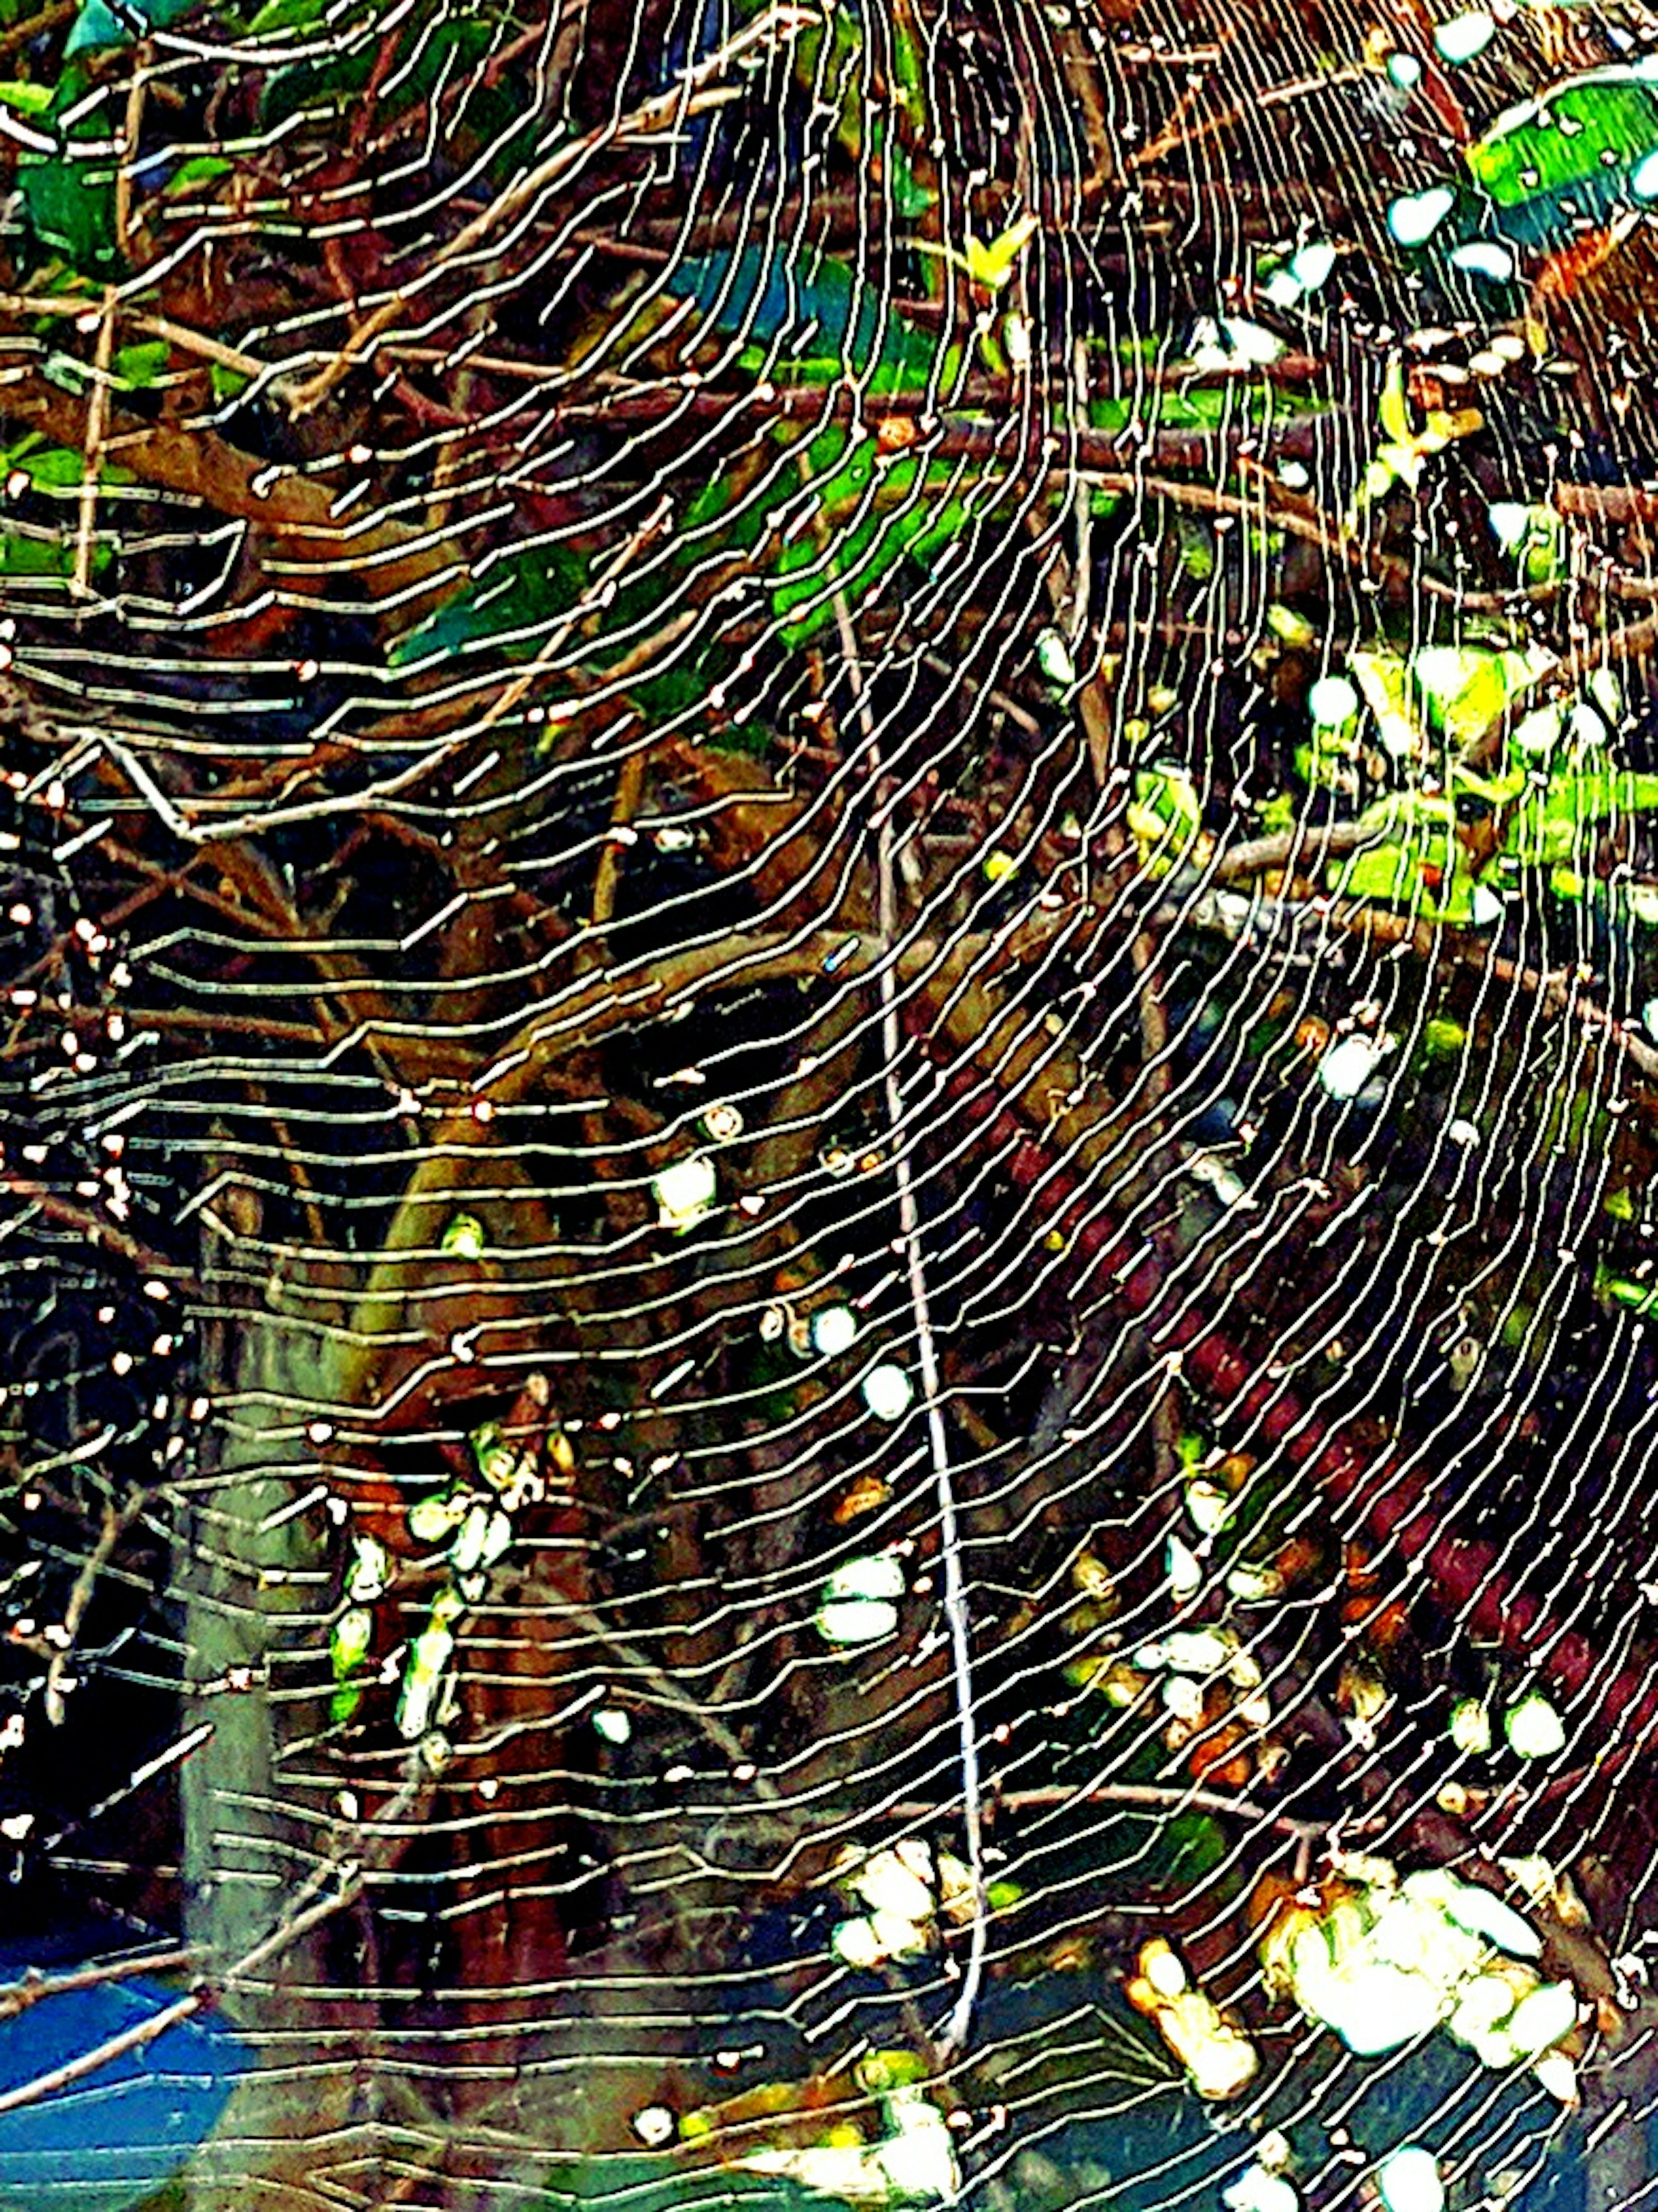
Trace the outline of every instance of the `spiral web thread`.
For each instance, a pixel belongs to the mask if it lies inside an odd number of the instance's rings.
[[[1658,35],[1647,11],[881,5],[154,7],[4,14],[6,757],[4,1818],[15,1960],[140,1961],[181,2012],[234,2028],[247,2063],[173,2202],[291,2207],[969,2197],[990,2206],[1357,2203],[1399,2146],[1428,2148],[1453,2203],[1637,2203],[1649,2188],[1652,1462],[1650,927],[1650,255],[1631,143],[1525,228],[1470,196],[1471,147],[1540,87],[1632,66]],[[1509,1903],[1576,2005],[1542,2066],[1486,2063],[1442,2023],[1368,2053],[1318,2015],[1269,1933],[1434,1868]],[[113,2060],[92,2039],[64,2080],[9,2060],[0,2128],[94,2100]],[[34,2205],[137,2201],[133,2146],[31,2168]],[[1153,1938],[1215,2006],[1195,2044],[1143,1978]]]

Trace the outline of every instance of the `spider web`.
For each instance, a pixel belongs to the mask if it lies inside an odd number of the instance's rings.
[[[0,1775],[10,1986],[0,2033],[0,2198],[39,2209],[981,2202],[987,2208],[1619,2205],[1649,2190],[1652,1642],[1652,1080],[1651,362],[1647,10],[857,5],[81,4],[0,9],[7,180],[3,498],[5,1464]]]

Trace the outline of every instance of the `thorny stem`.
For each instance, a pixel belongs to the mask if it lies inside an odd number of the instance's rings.
[[[983,1855],[981,1791],[973,1693],[971,1626],[964,1581],[954,1486],[942,1407],[941,1380],[932,1323],[919,1210],[902,1128],[904,1112],[898,1073],[902,1034],[895,953],[897,929],[893,819],[890,784],[883,784],[878,796],[878,927],[884,953],[879,975],[884,1096],[893,1132],[895,1177],[908,1285],[915,1325],[923,1402],[938,1508],[944,1613],[950,1639],[956,1695],[965,1841],[973,1900],[969,1956],[963,1984],[938,2043],[941,2058],[952,2058],[966,2043],[984,1971],[987,1944],[987,1914]],[[833,603],[840,641],[863,735],[871,750],[872,773],[878,774],[878,738],[844,592],[836,591]]]

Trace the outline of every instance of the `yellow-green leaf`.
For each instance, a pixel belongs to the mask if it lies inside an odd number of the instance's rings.
[[[1379,420],[1386,440],[1392,444],[1408,445],[1412,438],[1406,398],[1402,362],[1397,355],[1389,361],[1379,400]]]
[[[969,232],[967,240],[966,264],[974,282],[991,290],[1000,290],[1008,283],[1019,255],[1040,227],[1037,217],[1029,213],[1021,216],[995,240],[987,245]]]

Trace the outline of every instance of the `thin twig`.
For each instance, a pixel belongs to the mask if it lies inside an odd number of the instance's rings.
[[[1157,988],[1156,974],[1159,947],[1156,933],[1149,928],[1139,932],[1130,943],[1131,963],[1138,979],[1137,995],[1145,1082],[1142,1095],[1148,1107],[1156,1107],[1167,1094],[1173,1079],[1165,1055],[1169,1040],[1169,1021]]]
[[[95,1215],[89,1209],[33,1181],[15,1175],[0,1174],[0,1191],[10,1194],[37,1207],[43,1215],[77,1231],[90,1241],[103,1243],[153,1276],[179,1282],[194,1291],[200,1287],[192,1270],[169,1259],[146,1243]]]
[[[179,1948],[157,1953],[115,1960],[52,1977],[33,1971],[15,1983],[0,1986],[0,2019],[10,2019],[38,2003],[53,1997],[151,1973],[175,1971],[195,1963],[199,1954],[191,1948]]]
[[[216,1992],[204,1982],[186,1996],[57,2067],[0,2094],[0,2115],[30,2106],[82,2081],[119,2059],[143,2048],[206,2008]],[[341,1888],[334,1894],[285,1918],[272,1933],[241,1957],[223,1977],[222,1987],[231,1987],[354,1900],[363,1885],[361,1867],[348,1868]]]
[[[196,355],[255,378],[269,375],[271,365],[221,341],[173,319],[123,306],[123,319],[130,327],[162,338],[182,351]],[[9,316],[76,318],[86,313],[88,304],[85,297],[0,293],[0,313]],[[106,449],[112,448],[118,441],[109,440]]]
[[[963,1984],[938,2043],[941,2058],[952,2057],[966,2043],[984,1972],[988,1935],[978,1744],[974,1708],[971,1634],[953,1479],[944,1419],[941,1378],[932,1322],[920,1222],[903,1126],[905,1116],[899,1080],[902,1036],[896,957],[897,930],[892,785],[889,778],[879,785],[878,833],[878,931],[884,954],[879,970],[884,1095],[889,1121],[894,1133],[895,1181],[908,1285],[915,1327],[923,1403],[938,1503],[943,1586],[942,1606],[950,1644],[963,1803],[963,1826],[973,1902],[969,1956]],[[832,601],[841,649],[863,737],[875,757],[878,738],[845,593],[837,587]]]
[[[1174,117],[1160,133],[1129,161],[1128,167],[1135,171],[1151,165],[1177,148],[1186,149],[1237,122],[1244,112],[1244,102],[1236,101],[1220,113],[1189,128],[1184,118],[1199,86],[1195,84],[1184,94]],[[1254,108],[1268,108],[1311,96],[1361,77],[1363,70],[1348,65],[1287,82],[1252,95],[1248,105]]]
[[[148,1493],[135,1490],[120,1508],[106,1504],[97,1540],[82,1567],[66,1602],[62,1626],[65,1641],[54,1649],[44,1689],[44,1708],[47,1720],[52,1726],[61,1726],[65,1717],[64,1678],[73,1658],[77,1634],[99,1581],[122,1537],[143,1509]]]
[[[561,1607],[560,1611],[629,1668],[638,1674],[663,1701],[686,1716],[738,1768],[753,1764],[748,1748],[717,1715],[682,1690],[648,1656],[612,1630],[599,1614],[586,1606]],[[752,1784],[756,1795],[770,1802],[778,1802],[779,1791],[764,1773],[756,1771]]]
[[[113,204],[114,228],[118,246],[124,257],[132,260],[133,182],[138,164],[138,155],[152,51],[149,41],[143,40],[136,50],[134,73],[129,88],[123,127],[123,156],[115,177]]]
[[[94,362],[94,379],[88,401],[77,532],[71,591],[76,598],[88,597],[102,451],[110,410],[110,372],[117,318],[118,289],[109,285],[105,290]]]
[[[270,1932],[215,1979],[202,1978],[191,1992],[141,2021],[52,2069],[0,2093],[0,2115],[35,2104],[95,2075],[120,2058],[143,2049],[210,2006],[221,1994],[244,1982],[307,1934],[355,1902],[364,1893],[369,1853],[348,1860],[341,1849],[331,1854],[309,1875],[291,1909]],[[429,1785],[422,1775],[417,1754],[410,1756],[407,1779],[374,1826],[389,1839],[390,1827]],[[317,1898],[317,1893],[336,1875],[339,1880],[332,1895]]]
[[[647,751],[641,745],[626,754],[620,766],[611,816],[610,832],[598,859],[591,917],[595,930],[602,928],[612,920],[625,848],[637,837],[633,827],[644,792]]]
[[[48,4],[0,33],[0,55],[4,55],[73,17],[79,10],[80,0],[50,0]]]

